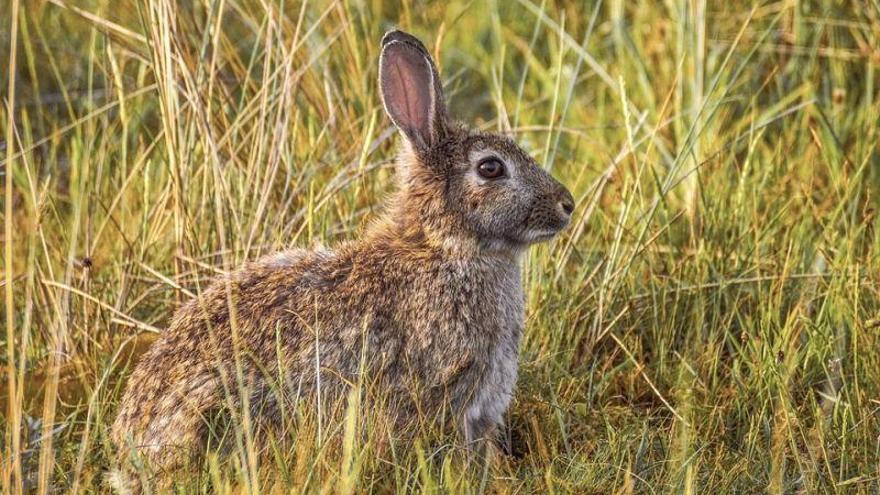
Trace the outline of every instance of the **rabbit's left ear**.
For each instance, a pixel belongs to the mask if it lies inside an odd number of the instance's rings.
[[[432,60],[424,46],[417,38],[401,31],[390,31],[382,40],[382,54],[380,59],[379,82],[384,106],[387,113],[396,126],[403,132],[414,147],[422,151],[429,149],[441,139],[445,131],[446,108],[438,73]]]

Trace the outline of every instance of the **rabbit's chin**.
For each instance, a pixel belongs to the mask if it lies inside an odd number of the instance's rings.
[[[549,241],[558,235],[561,231],[561,229],[540,229],[536,230],[531,230],[525,233],[524,238],[525,244],[532,244]]]
[[[520,253],[532,245],[551,240],[558,235],[564,229],[531,229],[520,233],[516,236],[506,237],[502,239],[497,239],[481,242],[482,247],[492,250],[506,250]]]
[[[532,245],[551,240],[558,235],[564,229],[530,229],[517,235],[515,240],[511,238],[508,242],[520,249],[525,249]]]

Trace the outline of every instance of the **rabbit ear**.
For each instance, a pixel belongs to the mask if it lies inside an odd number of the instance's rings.
[[[401,31],[390,31],[382,40],[382,54],[380,58],[379,82],[384,106],[388,115],[394,123],[417,149],[427,150],[440,140],[445,130],[445,103],[437,70],[428,52],[418,39]]]

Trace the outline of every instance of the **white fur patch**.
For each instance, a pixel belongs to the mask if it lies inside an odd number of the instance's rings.
[[[271,267],[283,268],[292,266],[304,259],[309,251],[302,249],[289,249],[291,250],[280,251],[266,256],[260,261]]]

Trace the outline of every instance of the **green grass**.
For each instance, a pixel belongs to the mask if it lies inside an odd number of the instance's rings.
[[[499,460],[482,473],[464,466],[447,445],[395,446],[389,461],[377,461],[373,422],[353,408],[339,425],[341,445],[317,433],[304,413],[287,445],[252,463],[253,448],[241,434],[231,462],[209,461],[201,478],[184,482],[184,491],[285,490],[385,493],[399,491],[538,493],[878,493],[880,480],[880,7],[878,0],[729,2],[699,0],[572,2],[549,0],[418,2],[253,0],[187,1],[9,1],[0,11],[0,75],[4,105],[0,127],[4,211],[2,371],[2,490],[105,491],[101,479],[110,459],[108,428],[133,359],[181,302],[200,292],[214,275],[282,247],[351,239],[378,210],[393,185],[390,165],[397,139],[381,109],[376,83],[378,43],[385,30],[397,25],[420,36],[438,57],[454,115],[481,128],[510,132],[571,190],[578,202],[573,225],[559,240],[533,249],[523,270],[529,303],[519,385],[509,415],[511,444],[522,455]]]

